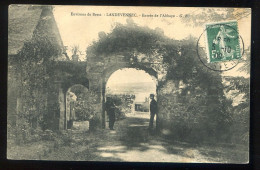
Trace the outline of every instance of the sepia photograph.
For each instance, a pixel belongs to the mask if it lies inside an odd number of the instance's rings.
[[[7,160],[85,161],[120,162],[147,162],[245,164],[249,164],[250,112],[251,25],[251,8],[182,7],[107,6],[11,4],[8,8],[8,52],[7,119]]]

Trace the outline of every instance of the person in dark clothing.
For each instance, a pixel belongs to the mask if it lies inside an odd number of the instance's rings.
[[[114,130],[113,126],[114,128],[115,118],[115,111],[116,107],[112,99],[113,98],[107,97],[106,108],[107,113],[109,118],[109,126],[110,130]]]
[[[157,103],[154,98],[154,94],[150,94],[150,100],[151,98],[150,107],[150,116],[149,129],[152,129],[153,127],[154,116],[156,115],[156,128],[159,128],[157,127],[158,121],[158,116]]]

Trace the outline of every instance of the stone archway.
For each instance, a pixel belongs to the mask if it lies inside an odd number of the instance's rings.
[[[73,122],[76,118],[76,114],[75,105],[78,100],[79,96],[83,94],[83,95],[88,93],[88,88],[80,84],[75,84],[70,87],[65,94],[66,99],[65,102],[65,112],[64,121],[65,121],[64,125],[64,129],[68,129],[72,128],[73,124]]]
[[[146,72],[148,74],[156,79],[157,82],[158,77],[157,72],[152,68],[150,68],[140,64],[133,64],[125,63],[120,65],[113,65],[104,70],[102,76],[101,97],[102,112],[101,116],[102,122],[102,128],[105,128],[106,125],[105,120],[106,122],[105,105],[106,89],[106,85],[108,81],[112,74],[119,70],[127,68],[133,68],[137,70],[142,70]],[[156,87],[156,94],[157,92],[157,85]]]
[[[48,121],[48,125],[51,129],[58,130],[62,130],[66,129],[66,124],[65,120],[66,112],[66,93],[70,87],[76,84],[79,84],[84,86],[89,89],[89,81],[86,75],[86,63],[84,62],[76,62],[78,63],[73,62],[59,61],[60,62],[55,62],[50,66],[54,76],[52,77],[50,82],[49,83],[48,93],[47,96],[48,114],[50,118],[50,119],[46,120]]]
[[[72,87],[76,85],[80,85],[88,89],[89,85],[88,79],[86,79],[83,77],[79,77],[75,79],[67,79],[65,76],[62,81],[55,82],[58,84],[58,88],[59,108],[59,130],[66,130],[67,128],[67,116],[69,113],[68,114],[66,107],[67,109],[67,93],[71,87]]]

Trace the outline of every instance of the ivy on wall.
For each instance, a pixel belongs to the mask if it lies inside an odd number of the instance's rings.
[[[53,73],[46,69],[51,65],[53,57],[61,54],[61,49],[59,45],[53,42],[47,37],[43,35],[38,35],[33,37],[30,41],[25,42],[23,48],[19,51],[17,55],[9,57],[8,85],[12,84],[10,91],[16,91],[19,100],[18,105],[16,127],[18,137],[20,133],[21,134],[27,134],[23,137],[27,139],[33,129],[40,128],[48,128],[45,120],[49,119],[44,117],[47,113],[47,100],[48,82]]]
[[[150,67],[156,67],[157,72],[167,69],[166,80],[182,81],[185,83],[190,84],[190,88],[198,86],[206,90],[212,86],[211,81],[207,80],[215,79],[214,86],[221,86],[220,74],[209,70],[202,65],[196,55],[196,39],[192,37],[180,41],[178,40],[171,39],[165,36],[160,28],[154,30],[147,27],[141,27],[129,21],[127,25],[117,24],[111,33],[106,34],[102,31],[100,34],[99,40],[95,42],[87,48],[87,58],[100,58],[100,60],[108,56],[119,54],[123,54],[127,58],[133,58],[133,64],[137,64],[139,69],[143,62],[150,63]],[[142,61],[138,61],[139,55],[142,55]],[[162,85],[162,82],[158,83]]]

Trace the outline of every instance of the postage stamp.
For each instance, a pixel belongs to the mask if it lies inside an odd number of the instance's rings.
[[[238,26],[237,21],[230,21],[226,22],[210,23],[206,24],[206,41],[207,49],[208,63],[221,62],[236,60],[241,58],[240,43],[239,41],[240,37],[238,31]]]

